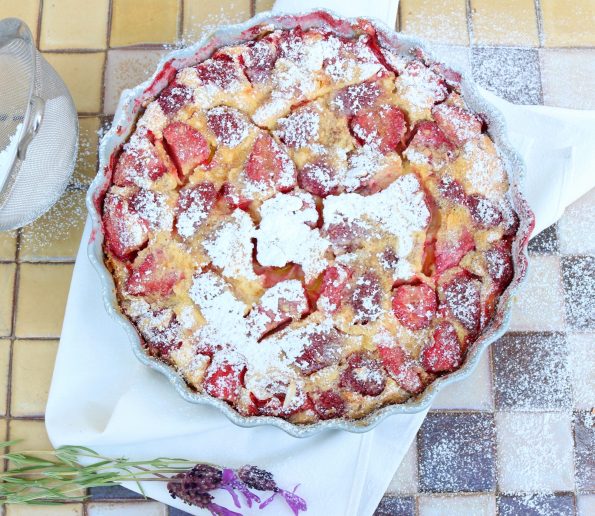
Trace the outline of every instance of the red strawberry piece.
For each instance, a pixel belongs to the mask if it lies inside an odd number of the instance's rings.
[[[467,202],[466,204],[470,211],[473,220],[480,228],[490,228],[498,226],[502,221],[502,214],[493,202],[480,195],[472,195],[467,198]]]
[[[321,197],[325,197],[332,193],[336,192],[338,187],[337,174],[336,170],[328,162],[321,160],[311,163],[306,163],[298,173],[297,177],[297,181],[300,187],[308,192]]]
[[[378,350],[383,364],[388,373],[403,389],[411,393],[419,393],[423,388],[423,383],[418,373],[415,369],[413,362],[404,349],[397,345],[393,347],[378,346]]]
[[[431,90],[431,99],[434,103],[442,101],[446,98],[448,91],[442,78],[419,60],[412,60],[407,63],[402,74],[407,77],[407,82],[412,81],[422,81],[424,85],[424,92]]]
[[[346,294],[346,288],[352,275],[352,270],[342,264],[337,264],[326,269],[323,275],[322,284],[318,305],[319,309],[332,313],[340,307],[342,301]]]
[[[340,112],[348,116],[352,116],[362,111],[373,107],[381,93],[380,85],[375,81],[368,81],[357,84],[348,86],[338,91],[333,99],[332,104],[337,107]]]
[[[344,414],[345,410],[345,403],[340,394],[332,390],[325,391],[319,391],[311,393],[310,397],[312,401],[314,410],[319,417],[323,420],[338,418]]]
[[[270,288],[281,282],[286,280],[297,279],[303,281],[304,275],[301,265],[290,263],[283,267],[264,267],[255,262],[253,265],[255,273],[261,277],[262,285],[266,288]]]
[[[453,159],[455,155],[455,148],[452,143],[448,140],[436,123],[426,120],[424,120],[417,123],[414,129],[414,135],[405,153],[406,156],[413,151],[418,154],[421,153],[430,165],[440,167]]]
[[[458,91],[462,80],[461,74],[452,69],[447,67],[441,63],[431,63],[430,69],[441,77],[452,90]]]
[[[193,97],[193,90],[177,82],[173,82],[164,89],[156,99],[164,113],[164,114],[169,115],[179,110],[183,106],[192,101]]]
[[[242,386],[242,378],[245,371],[245,366],[223,362],[211,363],[202,385],[206,393],[214,397],[220,399],[233,403],[239,398]]]
[[[242,143],[248,135],[250,126],[245,116],[237,110],[226,106],[221,106],[209,110],[207,114],[207,124],[209,128],[214,133],[218,143],[230,147],[235,147]]]
[[[437,241],[435,245],[435,273],[440,274],[450,268],[457,266],[461,260],[467,253],[475,248],[475,242],[472,234],[464,227],[460,228],[458,237],[455,237],[447,231],[439,233]]]
[[[302,28],[299,26],[288,31],[283,31],[283,32],[278,39],[279,53],[279,57],[300,63],[299,62],[303,59],[305,50],[304,47],[304,33]]]
[[[467,110],[458,106],[445,104],[439,104],[432,109],[432,114],[438,126],[449,140],[459,146],[470,140],[480,136],[482,129],[482,122],[479,117]]]
[[[114,255],[120,259],[128,259],[132,253],[142,248],[148,240],[148,223],[137,214],[133,209],[128,200],[118,195],[109,192],[104,199],[103,224],[105,234],[106,244],[109,249]]]
[[[259,303],[250,313],[247,318],[247,322],[254,336],[259,339],[290,320],[298,320],[308,309],[308,302],[301,282],[293,280],[278,283],[274,286],[268,289],[263,295]]]
[[[508,212],[507,216],[503,217],[504,227],[504,236],[512,236],[516,235],[520,224],[520,220],[517,214],[511,208]]]
[[[213,85],[222,89],[227,90],[234,85],[234,83],[241,80],[240,72],[232,57],[226,54],[220,53],[211,58],[196,66],[198,76],[202,83],[208,85]]]
[[[171,294],[174,286],[184,277],[182,272],[168,267],[164,260],[163,253],[156,251],[146,255],[139,265],[133,268],[126,282],[126,290],[133,295],[154,295],[167,296]]]
[[[424,347],[421,356],[421,362],[424,369],[429,372],[436,373],[452,371],[461,365],[462,355],[461,345],[456,331],[453,325],[447,321],[443,321],[438,324],[434,330],[433,335],[433,341]]]
[[[244,197],[239,194],[236,186],[231,183],[225,182],[222,187],[221,194],[227,204],[229,208],[234,209],[238,208],[246,211],[250,208],[251,200]]]
[[[485,252],[485,256],[488,273],[492,279],[498,293],[503,292],[513,278],[514,270],[510,245],[510,242],[505,240],[497,243],[491,248]]]
[[[246,51],[243,55],[244,73],[252,83],[263,83],[267,81],[271,74],[276,62],[278,53],[275,45],[268,41],[264,40],[260,40],[248,44]]]
[[[438,188],[441,195],[447,199],[461,205],[467,205],[468,197],[460,182],[448,175],[443,175],[440,181]]]
[[[348,358],[347,367],[343,372],[340,379],[340,386],[363,395],[372,396],[377,396],[384,390],[386,383],[386,376],[379,361],[363,353],[358,352],[351,354]]]
[[[395,106],[391,105],[383,105],[377,109],[360,112],[350,120],[350,128],[353,134],[360,144],[366,144],[375,146],[384,154],[395,151],[397,147],[404,137],[406,130],[406,124],[403,112]]]
[[[320,113],[316,108],[307,104],[298,108],[286,117],[278,120],[279,130],[279,136],[285,145],[291,148],[300,148],[305,147],[317,141],[319,135]]]
[[[349,221],[345,220],[340,222],[331,224],[325,229],[325,236],[330,240],[333,245],[333,248],[339,251],[351,252],[360,247],[367,231],[355,221]]]
[[[341,337],[337,330],[333,328],[330,330],[321,330],[313,331],[307,334],[308,343],[304,348],[302,353],[295,361],[296,366],[305,374],[309,375],[331,365],[338,363],[340,359]]]
[[[460,273],[442,286],[443,300],[443,304],[448,310],[471,334],[475,334],[479,329],[481,313],[480,304],[480,283],[474,279],[467,273]]]
[[[151,181],[155,181],[164,175],[168,170],[167,166],[160,158],[154,145],[146,137],[138,135],[134,140],[134,145],[132,142],[126,145],[118,160],[113,176],[113,183],[118,186],[132,186],[134,185],[145,186],[144,182]]]
[[[397,287],[394,291],[392,302],[393,311],[397,319],[406,327],[412,330],[419,330],[428,327],[436,312],[437,306],[437,298],[433,289],[427,285],[423,283],[417,285],[404,285]]]
[[[379,279],[375,272],[369,270],[356,279],[352,292],[350,302],[354,312],[354,317],[353,322],[356,324],[364,324],[376,320],[382,311],[381,305],[382,299],[382,293]]]
[[[204,223],[215,204],[217,197],[217,191],[212,183],[207,181],[204,181],[200,183],[186,187],[179,192],[176,208],[176,228],[179,234],[184,238],[188,238],[192,236],[200,226]]]
[[[261,133],[256,139],[245,168],[246,174],[251,181],[274,186],[279,191],[284,192],[288,192],[296,185],[297,173],[294,164],[287,154],[275,141],[268,133]]]
[[[199,165],[204,163],[209,160],[211,152],[207,140],[203,137],[201,133],[189,125],[181,122],[173,122],[166,127],[163,131],[163,135],[168,146],[173,159],[178,169],[183,175],[187,175]]]
[[[129,204],[133,211],[137,213],[147,224],[150,229],[157,230],[166,230],[170,231],[172,226],[173,220],[172,211],[168,203],[168,199],[167,195],[147,189],[140,188],[130,197]]]
[[[181,326],[172,310],[167,309],[151,310],[145,317],[142,317],[143,326],[142,335],[144,341],[143,344],[149,351],[151,355],[162,357],[169,355],[170,351],[180,347],[183,339]],[[141,319],[137,318],[137,322]]]

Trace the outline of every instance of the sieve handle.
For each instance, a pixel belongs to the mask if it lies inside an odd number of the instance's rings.
[[[22,161],[25,160],[27,149],[33,139],[39,130],[43,117],[45,106],[45,101],[40,97],[33,95],[30,100],[30,105],[28,118],[18,148],[17,155],[18,159]]]

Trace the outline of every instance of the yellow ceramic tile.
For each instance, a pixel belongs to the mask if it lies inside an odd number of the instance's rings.
[[[179,0],[113,0],[110,46],[114,47],[146,43],[152,44],[171,43],[177,40],[178,32]]]
[[[37,27],[39,18],[40,4],[40,0],[20,0],[16,1],[4,0],[0,0],[0,20],[9,17],[15,17],[24,21],[30,29],[35,39],[37,39]]]
[[[27,417],[44,415],[58,343],[57,341],[23,340],[15,340],[13,347],[12,366],[11,415]]]
[[[500,0],[496,1],[490,0],[471,0],[471,7],[473,26],[474,42],[479,44],[500,45],[538,46],[539,42],[534,0]]]
[[[233,2],[221,2],[218,0],[185,0],[184,5],[183,28],[183,34],[185,39],[196,40],[202,35],[203,31],[230,23],[234,23],[246,20],[250,17],[250,0],[236,0]]]
[[[7,390],[9,378],[10,348],[10,341],[7,339],[0,339],[0,415],[6,415],[7,407]],[[1,427],[0,429],[0,434],[4,431]]]
[[[101,107],[101,101],[100,101],[103,66],[105,55],[103,52],[93,52],[91,53],[45,53],[44,56],[48,61],[56,70],[68,87],[73,98],[78,111],[88,113],[96,113],[100,111]]]
[[[7,231],[5,232],[0,232],[0,260],[14,260],[16,251],[16,232],[12,231]]]
[[[113,49],[108,52],[105,77],[104,106],[104,112],[107,114],[113,114],[116,108],[123,89],[133,87],[143,82],[153,74],[156,69],[157,64],[166,51],[162,50],[151,50]]]
[[[564,47],[595,46],[595,2],[591,0],[575,0],[571,2],[558,0],[541,0],[541,5],[545,46],[554,47]]]
[[[19,505],[8,505],[6,511],[6,516],[83,516],[83,504],[77,504],[69,503],[52,506],[41,506]]]
[[[13,293],[14,285],[14,277],[16,268],[16,264],[0,264],[0,336],[7,336],[11,334],[12,316]]]
[[[67,191],[60,199],[52,209],[22,230],[20,258],[25,261],[73,260],[77,253],[87,213],[85,205],[85,193],[82,189],[74,191]]]
[[[83,9],[79,0],[46,0],[43,4],[42,21],[40,39],[40,48],[45,49],[83,48],[94,49],[101,49],[106,47],[109,4],[109,0],[94,0],[85,4]]]
[[[46,432],[44,421],[36,420],[18,420],[14,419],[9,421],[9,440],[19,440],[19,442],[9,448],[12,452],[25,451],[49,451],[53,449]]]
[[[466,0],[400,0],[400,26],[402,32],[415,35],[439,42],[457,44],[468,44],[468,35],[466,19]]]
[[[271,10],[275,2],[274,0],[256,0],[255,4],[255,8],[256,12],[268,11]]]
[[[99,117],[79,117],[79,146],[76,166],[71,181],[71,183],[81,187],[87,187],[96,175],[97,170],[98,130],[101,123]]]
[[[22,264],[20,271],[20,281],[17,304],[16,335],[20,337],[59,337],[63,320],[64,311],[72,273],[73,266],[69,264],[42,265],[38,264]]]

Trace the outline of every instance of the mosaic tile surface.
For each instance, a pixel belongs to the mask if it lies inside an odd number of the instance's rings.
[[[568,208],[565,217],[530,243],[532,270],[524,291],[518,297],[510,332],[491,348],[469,379],[441,393],[375,514],[384,516],[475,515],[525,516],[595,514],[595,213],[595,191]],[[48,214],[20,232],[0,233],[0,437],[25,439],[16,449],[49,447],[43,417],[73,264],[85,217],[84,194],[97,166],[97,129],[109,124],[121,90],[145,79],[164,50],[163,46],[180,41],[193,42],[206,28],[243,19],[271,7],[273,0],[95,0],[82,10],[74,0],[0,0],[0,18],[16,15],[28,23],[43,53],[68,84],[78,109],[81,132],[78,166],[66,194]],[[436,42],[436,54],[471,72],[477,82],[514,102],[594,109],[595,101],[595,2],[586,0],[402,0],[396,27]],[[4,513],[11,516],[95,516],[178,516],[182,513],[118,487],[91,489],[86,503],[46,507],[9,507]]]

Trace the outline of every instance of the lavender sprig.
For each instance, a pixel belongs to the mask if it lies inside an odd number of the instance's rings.
[[[228,492],[237,508],[241,508],[240,494],[248,508],[257,503],[260,509],[266,507],[276,495],[282,496],[296,515],[307,510],[306,502],[293,491],[287,491],[278,487],[271,473],[253,466],[244,466],[237,470],[206,463],[197,463],[185,459],[169,458],[136,461],[125,458],[113,458],[104,456],[89,448],[77,446],[64,446],[52,451],[4,453],[1,457],[9,462],[9,470],[0,473],[0,504],[52,504],[68,501],[81,501],[85,499],[81,492],[90,487],[113,486],[128,481],[136,482],[140,491],[144,494],[142,482],[167,482],[167,488],[174,499],[178,498],[186,503],[209,510],[214,516],[242,516],[238,513],[214,502],[213,491],[220,489]],[[251,489],[259,491],[272,491],[273,495],[264,502]],[[14,446],[18,441],[0,442],[0,450]],[[80,461],[90,463],[84,467]]]

